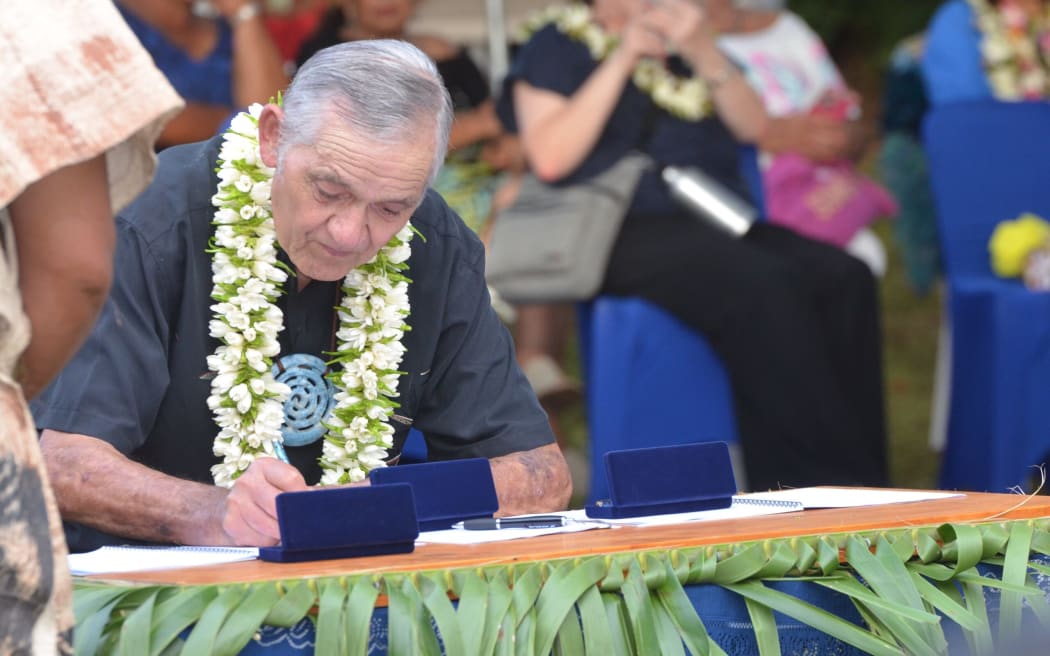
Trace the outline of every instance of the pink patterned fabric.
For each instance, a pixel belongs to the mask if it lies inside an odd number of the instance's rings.
[[[851,163],[819,164],[799,155],[788,153],[777,156],[765,173],[767,212],[771,222],[788,227],[808,237],[844,247],[859,230],[879,218],[896,216],[898,209],[896,201],[886,189],[857,171]]]

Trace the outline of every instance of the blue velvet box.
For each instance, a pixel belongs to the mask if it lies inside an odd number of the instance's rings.
[[[412,490],[407,484],[398,485],[324,488],[278,494],[276,503],[281,542],[280,546],[259,548],[259,556],[262,560],[278,562],[295,562],[411,552],[419,532]]]
[[[408,484],[414,493],[419,529],[423,531],[448,529],[456,522],[477,518],[491,517],[498,508],[498,501],[489,461],[484,458],[466,459],[409,464],[375,469],[370,472],[370,480],[375,487],[391,484]]]
[[[586,507],[586,515],[597,518],[622,518],[708,510],[729,507],[736,489],[728,447],[725,442],[708,442],[678,445],[609,451],[603,456],[611,498],[599,500]]]

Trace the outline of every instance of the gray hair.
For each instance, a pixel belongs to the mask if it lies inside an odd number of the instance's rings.
[[[281,123],[278,147],[278,162],[282,160],[288,147],[307,143],[317,136],[325,121],[333,113],[355,130],[376,141],[408,142],[424,120],[434,120],[435,152],[428,184],[433,182],[445,158],[453,116],[451,100],[434,63],[416,47],[404,41],[384,39],[353,41],[331,46],[316,53],[301,67],[283,97],[284,118]]]

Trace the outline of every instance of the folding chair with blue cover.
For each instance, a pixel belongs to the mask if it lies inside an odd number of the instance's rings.
[[[604,454],[610,450],[724,440],[737,452],[738,437],[729,381],[722,364],[705,339],[663,309],[638,298],[603,296],[578,306],[577,316],[580,350],[584,373],[589,431],[591,473],[588,504],[608,497],[609,489],[602,464]],[[740,148],[740,171],[761,211],[763,192],[755,148],[745,146]],[[745,482],[741,468],[737,473],[737,483]]]
[[[1050,448],[1050,294],[1028,291],[1020,281],[997,278],[990,269],[988,243],[996,224],[1029,211],[1050,219],[1050,104],[983,101],[948,104],[931,109],[925,120],[923,138],[928,157],[947,285],[946,290],[952,338],[950,397],[947,444],[942,465],[940,487],[1001,492],[1024,482],[1036,473],[1030,467],[1043,463]]]

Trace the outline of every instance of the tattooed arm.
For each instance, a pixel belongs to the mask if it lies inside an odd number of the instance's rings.
[[[541,447],[490,459],[499,505],[498,516],[545,512],[566,509],[572,490],[572,483],[567,465],[556,443]]]

